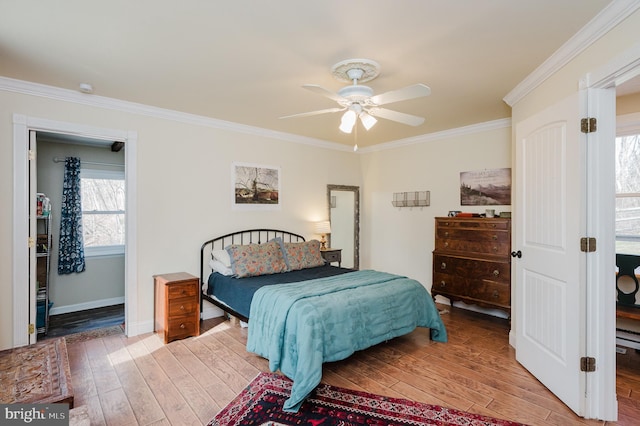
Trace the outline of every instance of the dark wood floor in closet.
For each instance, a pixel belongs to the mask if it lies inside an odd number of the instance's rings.
[[[124,322],[124,304],[110,306],[52,316],[50,317],[49,330],[45,338],[58,337],[63,336],[79,332],[123,324]]]

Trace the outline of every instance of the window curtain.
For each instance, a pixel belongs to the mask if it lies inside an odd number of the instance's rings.
[[[82,222],[81,188],[80,171],[81,164],[79,158],[75,157],[66,157],[65,160],[63,191],[61,207],[61,220],[60,225],[58,271],[59,274],[67,274],[83,272],[85,269],[85,261]]]

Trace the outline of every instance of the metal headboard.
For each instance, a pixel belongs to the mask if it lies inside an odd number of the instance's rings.
[[[252,229],[231,233],[211,239],[203,243],[200,250],[200,273],[201,297],[200,304],[201,314],[203,308],[202,299],[207,300],[219,307],[228,312],[228,308],[222,306],[208,296],[202,288],[206,283],[211,270],[209,266],[209,261],[214,250],[223,249],[232,244],[261,244],[275,238],[280,238],[285,242],[304,242],[305,238],[298,234],[282,230],[266,229]]]

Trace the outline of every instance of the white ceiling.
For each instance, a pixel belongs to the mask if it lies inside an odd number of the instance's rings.
[[[385,105],[391,109],[427,118],[422,126],[412,127],[381,119],[368,133],[360,129],[357,143],[362,147],[493,120],[510,117],[510,108],[502,99],[544,61],[603,9],[612,0],[327,0],[319,1],[283,0],[259,1],[237,0],[134,0],[89,1],[83,0],[40,1],[0,0],[0,76],[76,90],[82,82],[93,84],[94,94],[337,143],[353,144],[354,136],[339,132],[340,113],[282,120],[280,116],[335,107],[334,101],[301,88],[302,83],[318,84],[334,92],[345,85],[331,76],[331,65],[349,58],[369,58],[381,64],[381,76],[367,83],[377,94],[422,82],[433,90],[429,97]]]

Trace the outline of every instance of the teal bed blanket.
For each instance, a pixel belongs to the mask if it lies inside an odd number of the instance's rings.
[[[323,363],[345,359],[355,352],[413,331],[418,326],[430,328],[431,337],[433,341],[446,342],[447,338],[446,331],[431,296],[419,282],[402,276],[371,270],[362,270],[336,276],[301,282],[264,287],[256,291],[251,303],[247,345],[247,350],[268,359],[271,372],[279,370],[293,381],[291,395],[284,405],[285,411],[297,411],[305,398],[321,381]]]

